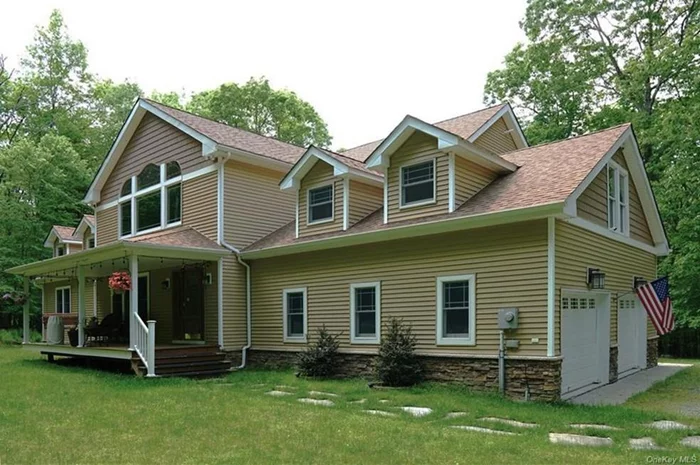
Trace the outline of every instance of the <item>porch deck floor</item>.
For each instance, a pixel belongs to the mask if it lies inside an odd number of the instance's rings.
[[[129,349],[128,344],[124,343],[95,344],[82,347],[75,347],[65,344],[61,345],[44,343],[30,343],[22,345],[25,349],[41,353],[43,355],[50,355],[72,357],[99,358],[105,358],[127,360],[132,359],[132,350]],[[202,344],[156,344],[155,351],[161,350],[185,348],[202,347]]]

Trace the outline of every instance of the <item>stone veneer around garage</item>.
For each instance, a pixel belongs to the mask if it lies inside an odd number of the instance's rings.
[[[561,379],[561,359],[512,359],[506,359],[506,393],[509,397],[522,400],[527,398],[542,401],[554,401],[560,399]],[[475,390],[490,391],[498,391],[498,359],[424,356],[421,357],[426,379],[432,381],[461,383]],[[337,376],[372,378],[375,355],[340,353],[340,370]],[[271,368],[278,369],[293,366],[296,359],[296,352],[252,350],[248,352],[248,365],[252,367]]]
[[[658,341],[658,337],[647,340],[647,368],[652,368],[658,365],[659,351]]]
[[[615,383],[618,379],[618,356],[619,352],[618,347],[610,347],[609,358],[609,383]]]

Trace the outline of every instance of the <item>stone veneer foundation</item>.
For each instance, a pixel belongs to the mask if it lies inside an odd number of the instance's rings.
[[[609,382],[612,383],[616,382],[618,379],[618,354],[619,352],[617,347],[610,347],[609,358]]]
[[[554,401],[560,399],[561,379],[561,359],[506,359],[506,396],[522,400]],[[425,356],[420,356],[426,379],[432,381],[461,383],[475,390],[490,391],[498,391],[498,359]],[[338,377],[358,377],[373,378],[375,355],[341,353]],[[294,365],[296,358],[296,352],[252,350],[248,354],[248,366],[258,368],[269,368],[273,369],[288,368]]]
[[[647,339],[647,368],[651,368],[658,365],[659,352],[658,341],[658,337],[653,339]]]

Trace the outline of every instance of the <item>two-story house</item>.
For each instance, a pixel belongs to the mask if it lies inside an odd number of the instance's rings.
[[[557,142],[529,147],[510,105],[498,105],[432,125],[408,115],[383,139],[339,153],[316,147],[301,148],[142,99],[135,106],[84,198],[95,210],[96,247],[9,270],[30,279],[68,276],[75,284],[79,322],[87,314],[89,285],[95,286],[94,313],[100,318],[118,312],[129,325],[129,346],[122,350],[150,375],[175,373],[153,353],[168,348],[183,354],[186,347],[210,347],[227,352],[239,365],[290,364],[322,325],[340,335],[344,375],[368,375],[388,320],[396,316],[412,326],[428,379],[461,381],[476,388],[495,388],[499,383],[499,351],[505,346],[505,389],[511,396],[546,399],[568,397],[656,363],[658,340],[633,290],[639,283],[656,277],[656,258],[669,252],[665,234],[631,126],[625,125]],[[113,356],[116,351],[95,347],[82,330],[78,348],[38,346],[46,354]],[[121,294],[110,291],[106,278],[115,271],[128,271],[132,278],[132,291]]]

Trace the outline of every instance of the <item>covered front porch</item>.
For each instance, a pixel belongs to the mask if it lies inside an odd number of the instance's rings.
[[[191,229],[179,231],[178,243],[195,241],[196,247],[176,245],[146,237],[121,241],[92,249],[14,268],[11,272],[25,277],[25,292],[29,292],[32,280],[43,287],[42,311],[46,322],[51,316],[60,319],[78,334],[71,344],[49,344],[48,331],[44,331],[44,343],[30,344],[28,340],[29,302],[24,306],[25,347],[41,352],[51,358],[55,356],[131,360],[135,372],[149,376],[178,372],[175,368],[185,368],[189,353],[206,362],[220,361],[222,303],[220,299],[222,258],[230,252]],[[122,292],[109,289],[108,278],[115,272],[127,272],[131,278],[131,288]],[[205,367],[191,366],[194,371],[213,366],[209,364]],[[168,242],[174,241],[175,232],[169,234]]]

